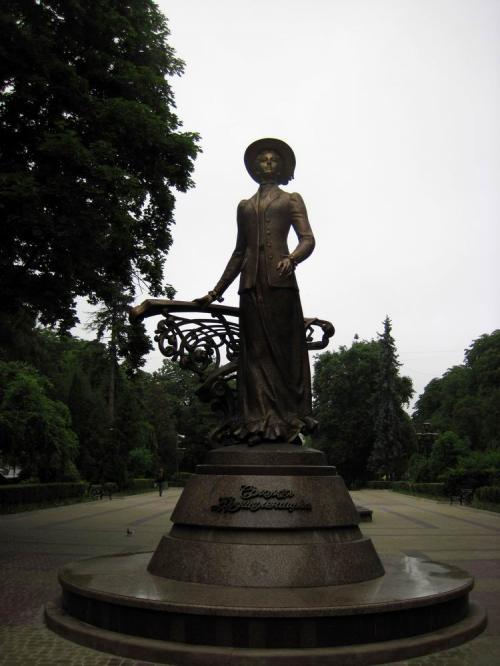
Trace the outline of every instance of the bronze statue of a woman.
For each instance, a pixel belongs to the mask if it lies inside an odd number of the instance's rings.
[[[252,178],[259,183],[259,189],[251,199],[241,201],[237,210],[238,235],[235,249],[219,281],[211,292],[197,301],[203,306],[217,300],[240,273],[240,347],[238,363],[238,404],[236,421],[231,429],[233,438],[251,444],[276,441],[299,442],[298,434],[309,432],[316,423],[311,417],[311,381],[302,310],[294,271],[297,265],[311,254],[315,244],[304,203],[300,195],[283,191],[278,185],[285,185],[294,177],[295,159],[293,151],[285,142],[271,137],[255,141],[247,148],[244,158],[245,165]],[[290,253],[287,244],[287,237],[292,226],[298,238],[298,246]]]

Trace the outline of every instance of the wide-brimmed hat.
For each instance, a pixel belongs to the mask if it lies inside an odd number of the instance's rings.
[[[260,182],[258,175],[255,170],[255,160],[260,153],[265,150],[272,150],[278,153],[282,160],[282,169],[278,179],[279,184],[285,185],[294,178],[294,173],[296,162],[295,156],[290,146],[283,141],[275,138],[262,138],[251,143],[247,148],[244,155],[244,161],[246,168],[250,175],[255,181]]]

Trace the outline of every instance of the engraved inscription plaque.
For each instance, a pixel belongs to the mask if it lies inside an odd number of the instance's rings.
[[[218,513],[234,513],[244,510],[249,511],[253,513],[262,510],[270,510],[287,511],[291,513],[295,511],[312,511],[312,503],[302,500],[295,499],[295,494],[290,489],[260,489],[255,486],[247,485],[240,486],[240,497],[237,498],[233,496],[219,497],[218,504],[212,506],[211,511]]]

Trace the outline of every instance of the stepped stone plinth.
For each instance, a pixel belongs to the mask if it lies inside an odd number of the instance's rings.
[[[485,614],[467,600],[474,581],[466,572],[451,566],[406,556],[379,557],[372,543],[359,529],[360,515],[335,468],[328,465],[323,452],[288,444],[269,444],[252,447],[236,445],[213,450],[188,483],[172,515],[173,528],[161,538],[156,551],[94,558],[66,565],[61,571],[62,600],[46,608],[48,626],[77,642],[131,658],[186,665],[275,665],[371,664],[403,659],[454,646],[478,634],[485,627]]]

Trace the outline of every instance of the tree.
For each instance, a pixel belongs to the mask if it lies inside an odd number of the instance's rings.
[[[71,413],[72,430],[76,433],[79,441],[78,456],[75,461],[80,472],[84,478],[91,480],[99,480],[101,465],[109,437],[109,427],[107,419],[107,385],[106,380],[109,375],[109,359],[105,346],[95,341],[84,341],[69,335],[59,335],[48,329],[33,328],[28,331],[23,329],[17,347],[13,345],[5,349],[7,357],[25,360],[36,369],[40,377],[45,380],[45,389],[47,396],[66,405]]]
[[[24,478],[35,477],[43,482],[71,480],[79,477],[74,463],[78,448],[78,440],[71,428],[70,412],[62,402],[53,400],[46,395],[50,384],[33,368],[25,364],[10,362],[0,362],[0,436],[1,446],[0,453],[3,460],[21,467]]]
[[[413,416],[415,423],[420,427],[426,422],[430,423],[431,429],[438,432],[443,432],[447,430],[455,430],[455,420],[454,413],[457,405],[461,403],[467,396],[469,392],[470,371],[463,366],[454,366],[445,373],[442,378],[430,380],[422,395],[418,398]]]
[[[446,431],[437,437],[433,445],[429,459],[429,463],[433,479],[437,480],[443,473],[455,467],[459,461],[460,457],[464,457],[468,452],[468,448],[466,442],[461,439],[453,431]]]
[[[367,463],[375,438],[374,425],[375,418],[374,405],[379,367],[379,343],[373,341],[355,341],[350,348],[342,346],[335,352],[326,352],[317,356],[315,360],[313,385],[314,407],[314,415],[319,423],[318,431],[313,436],[314,444],[326,452],[329,462],[336,467],[349,485],[365,482],[368,478]]]
[[[177,449],[180,442],[184,450],[182,458],[182,468],[188,471],[194,471],[195,466],[203,461],[206,453],[210,446],[209,439],[210,431],[216,426],[216,417],[207,404],[202,402],[197,396],[196,391],[200,385],[196,376],[193,372],[183,369],[175,362],[165,359],[160,369],[152,375],[150,386],[157,400],[162,396],[163,400],[168,399],[170,406],[169,412],[161,412],[157,409],[151,411],[150,416],[153,420],[157,433],[159,450],[162,454],[160,459],[171,470],[173,461],[177,468],[180,459]],[[175,449],[172,447],[172,436],[175,432]],[[168,413],[168,419],[169,425],[165,424],[165,413]],[[174,449],[176,458],[172,458],[172,453]]]
[[[161,369],[151,374],[142,372],[134,378],[137,388],[137,395],[144,409],[145,417],[154,429],[156,441],[156,451],[155,468],[164,467],[170,476],[177,469],[178,461],[177,447],[178,443],[177,422],[175,415],[175,403],[178,397],[168,382],[164,377]],[[163,365],[169,362],[164,361]]]
[[[377,383],[375,410],[375,437],[371,454],[369,459],[368,466],[374,473],[392,480],[398,478],[405,469],[409,458],[415,445],[415,437],[409,417],[404,411],[402,405],[408,403],[413,393],[412,384],[409,378],[399,376],[399,364],[395,343],[391,333],[392,328],[391,321],[387,315],[384,321],[384,328],[383,333],[379,335],[380,362]]]
[[[395,344],[390,332],[390,320],[386,317],[383,333],[378,341],[359,341],[357,336],[349,349],[342,345],[337,352],[326,352],[316,357],[313,386],[314,404],[314,413],[319,422],[318,432],[314,437],[315,443],[326,452],[330,462],[338,467],[341,474],[350,485],[363,483],[375,472],[385,474],[381,469],[382,464],[393,464],[394,468],[388,472],[393,475],[401,473],[413,446],[415,436],[409,417],[401,407],[410,400],[413,391],[411,379],[400,375]],[[391,446],[394,460],[388,463],[383,442]]]
[[[472,343],[465,353],[464,364],[452,367],[440,378],[433,379],[426,387],[416,404],[413,419],[419,427],[425,422],[429,422],[435,431],[452,431],[467,442],[472,450],[500,449],[500,330],[487,335],[483,335]]]
[[[500,449],[500,330],[495,330],[489,335],[485,334],[476,339],[465,352],[465,365],[471,373],[469,402],[460,409],[468,408],[468,418],[473,421],[474,433],[469,435],[473,449]],[[455,416],[459,419],[463,417],[459,411]],[[457,432],[463,432],[460,428]],[[457,424],[459,429],[461,424]]]
[[[97,341],[87,341],[45,329],[31,328],[20,338],[18,348],[11,347],[9,352],[27,356],[32,364],[0,360],[0,462],[15,462],[25,468],[27,474],[41,478],[68,478],[75,475],[74,463],[83,479],[96,482],[113,481],[124,488],[136,474],[152,474],[162,465],[172,476],[181,461],[177,448],[181,441],[184,451],[183,468],[191,471],[203,458],[209,445],[208,437],[216,419],[209,406],[201,402],[195,393],[200,384],[195,374],[180,368],[175,362],[166,360],[160,370],[151,374],[140,370],[132,375],[127,374],[124,362],[115,364],[116,396],[113,421],[109,419],[109,387],[110,367],[113,361],[106,345]],[[68,464],[46,463],[48,452],[59,450],[70,459]],[[76,451],[73,445],[75,434],[79,445]],[[33,415],[39,413],[44,417],[37,420]],[[8,390],[8,402],[2,392]],[[44,469],[55,469],[47,475]],[[40,427],[46,433],[41,438]],[[14,377],[17,388],[13,389]]]
[[[154,297],[163,294],[163,264],[171,242],[174,202],[173,190],[186,191],[192,184],[190,176],[198,149],[196,133],[178,131],[181,124],[174,112],[174,99],[167,77],[182,74],[183,65],[167,42],[169,33],[166,21],[152,0],[6,0],[0,12],[0,147],[0,210],[4,224],[0,249],[0,306],[11,314],[26,308],[44,324],[57,324],[65,331],[76,322],[75,299],[80,296],[110,305],[118,292],[123,298],[133,294],[137,281],[143,282]]]
[[[152,477],[154,473],[155,458],[153,453],[150,448],[142,446],[131,450],[129,454],[129,465],[134,478]]]

